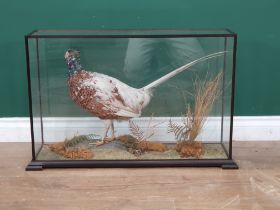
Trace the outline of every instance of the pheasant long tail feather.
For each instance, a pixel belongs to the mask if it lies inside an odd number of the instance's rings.
[[[213,53],[195,60],[180,67],[174,70],[160,78],[156,80],[144,87],[142,88],[145,90],[150,90],[166,81],[175,76],[181,72],[188,69],[198,63],[209,59],[224,55],[224,54],[229,51],[220,51],[222,52]]]

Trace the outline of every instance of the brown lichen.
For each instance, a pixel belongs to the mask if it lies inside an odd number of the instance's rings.
[[[73,159],[92,159],[92,158],[94,155],[92,151],[88,149],[82,148],[73,148],[75,149],[66,148],[64,142],[61,142],[57,143],[49,144],[48,146],[50,150],[60,155],[61,155],[66,158]]]
[[[61,142],[57,143],[49,144],[48,146],[50,150],[58,154],[63,155],[64,151],[65,151],[65,147],[64,142]]]
[[[116,139],[123,143],[125,143],[129,141],[129,138],[135,138],[130,135],[120,135],[122,136],[118,136]]]
[[[87,149],[77,148],[79,149],[69,149],[65,150],[63,156],[70,159],[92,159],[93,155],[92,151],[91,151]]]
[[[124,144],[129,150],[127,150],[133,154],[134,154],[136,150],[138,154],[139,152],[137,151],[141,151],[141,153],[148,151],[154,151],[163,152],[167,151],[167,146],[164,144],[156,142],[148,141],[139,141],[134,137],[130,135],[123,135],[118,137],[117,136],[117,140]]]
[[[184,158],[191,157],[200,158],[204,153],[204,147],[202,143],[198,141],[183,141],[181,142],[176,144],[176,148],[175,148],[177,152],[182,156],[180,157],[186,157]]]
[[[142,151],[144,152],[145,151],[154,151],[163,152],[167,151],[167,148],[165,144],[154,142],[146,141],[142,141],[138,143],[137,148]]]

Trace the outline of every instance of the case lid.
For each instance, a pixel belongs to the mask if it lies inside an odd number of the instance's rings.
[[[32,32],[27,35],[28,38],[134,38],[153,38],[176,37],[221,37],[234,36],[235,33],[228,29],[128,29],[124,30],[36,30]]]

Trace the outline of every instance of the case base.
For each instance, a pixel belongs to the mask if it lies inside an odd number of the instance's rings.
[[[26,166],[26,171],[35,171],[42,170],[48,168],[135,168],[140,167],[145,168],[154,167],[220,167],[223,169],[238,169],[238,165],[231,159],[227,159],[225,160],[139,160],[135,161],[125,160],[83,160],[49,161],[32,161]]]
[[[225,164],[221,166],[223,170],[224,169],[239,169],[238,165],[234,162],[230,164]]]
[[[28,171],[39,171],[43,170],[43,164],[31,161],[28,165],[27,165],[25,170]]]

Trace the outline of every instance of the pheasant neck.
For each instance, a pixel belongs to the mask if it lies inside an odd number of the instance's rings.
[[[72,76],[72,75],[81,71],[82,69],[82,67],[79,61],[75,59],[75,60],[70,61],[68,64],[68,76]]]

